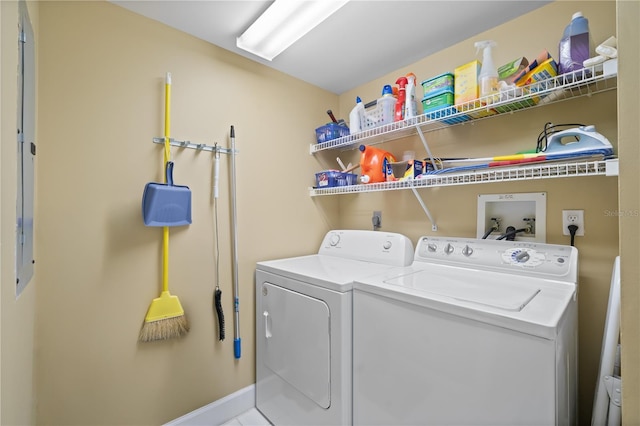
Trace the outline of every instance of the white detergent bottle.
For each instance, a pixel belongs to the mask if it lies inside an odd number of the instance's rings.
[[[354,134],[362,131],[364,127],[363,123],[365,115],[365,109],[360,97],[356,97],[356,104],[349,114],[349,126],[350,134]]]
[[[571,73],[582,69],[584,61],[590,58],[590,40],[588,19],[583,16],[582,12],[577,12],[573,14],[571,22],[565,28],[562,39],[559,44],[559,74]]]
[[[491,49],[497,45],[494,41],[488,40],[474,43],[477,50],[483,49],[483,57],[481,69],[478,78],[479,90],[479,94],[482,99],[482,104],[489,104],[499,100],[499,95],[498,74],[497,69],[493,62]]]
[[[393,89],[391,85],[384,85],[383,88],[381,97],[377,99],[377,103],[376,107],[377,113],[376,120],[374,126],[375,127],[388,124],[395,122],[394,121],[396,98],[393,94]]]

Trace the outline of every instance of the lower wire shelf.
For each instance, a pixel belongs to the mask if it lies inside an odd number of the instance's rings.
[[[424,175],[417,179],[379,183],[342,186],[326,188],[310,188],[310,196],[317,196],[362,193],[447,186],[516,181],[538,179],[593,176],[618,176],[618,159],[609,159],[596,161],[582,161],[559,163],[545,163],[525,166],[482,169],[459,173],[431,175]]]

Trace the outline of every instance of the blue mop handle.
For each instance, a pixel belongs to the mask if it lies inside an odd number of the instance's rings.
[[[240,359],[241,355],[241,338],[236,338],[238,339],[234,339],[234,353],[235,359]]]
[[[240,343],[239,304],[238,273],[237,222],[236,195],[236,174],[235,159],[236,155],[235,144],[235,133],[234,126],[231,126],[230,131],[231,153],[231,171],[232,213],[231,212],[232,227],[233,268],[234,296],[235,321],[234,328],[234,354],[236,359],[240,359],[241,350]]]
[[[237,360],[241,357],[241,340],[239,332],[239,329],[236,330],[236,335],[234,339],[234,355]],[[236,324],[240,323],[239,322],[239,298],[235,296],[234,301],[236,320]]]

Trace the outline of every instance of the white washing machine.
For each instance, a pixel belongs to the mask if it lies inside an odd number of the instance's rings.
[[[353,418],[356,425],[577,425],[577,250],[571,246],[492,240],[424,237],[418,241],[412,266],[356,280],[353,292],[354,344],[353,351]]]
[[[394,233],[354,230],[335,230],[327,233],[317,254],[291,258],[260,262],[256,266],[256,407],[273,425],[352,425],[352,287],[354,279],[406,266],[413,261],[413,245],[407,237]]]

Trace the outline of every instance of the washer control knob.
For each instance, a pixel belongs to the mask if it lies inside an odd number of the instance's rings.
[[[462,250],[462,254],[467,257],[471,256],[472,252],[473,254],[473,250],[470,246],[466,245],[465,246]]]
[[[391,241],[386,241],[383,243],[383,247],[385,250],[389,250],[392,246],[392,245]]]
[[[515,255],[515,260],[519,263],[523,263],[527,262],[530,258],[530,253],[529,255],[528,251],[522,250],[524,251],[521,251]]]
[[[437,245],[434,243],[429,243],[427,247],[427,250],[430,252],[436,252],[437,248]]]
[[[340,236],[337,234],[332,234],[330,237],[329,242],[331,246],[335,246],[339,243],[340,239]]]
[[[448,256],[454,252],[454,246],[451,244],[449,243],[445,246],[444,251]]]

